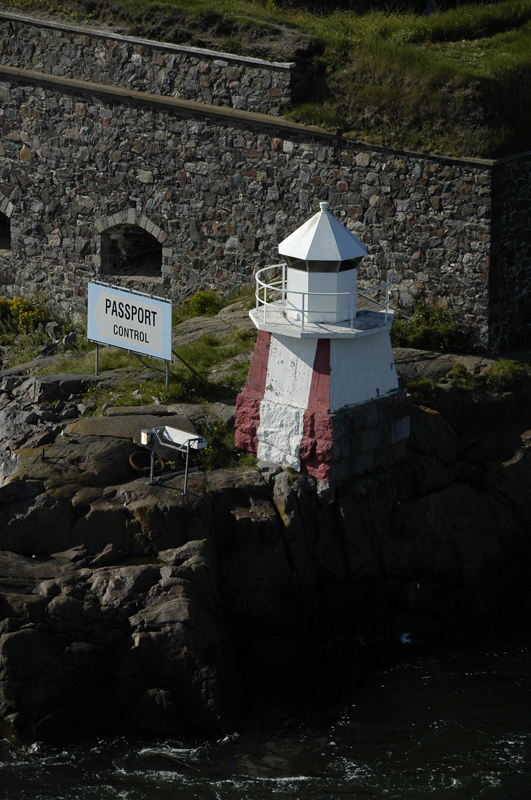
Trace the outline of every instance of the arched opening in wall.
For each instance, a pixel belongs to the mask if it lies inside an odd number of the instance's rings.
[[[146,277],[156,277],[161,275],[162,261],[162,246],[155,237],[139,226],[128,224],[123,224],[115,226],[104,231],[101,236],[101,270],[103,274]]]
[[[11,253],[11,240],[10,221],[8,217],[4,214],[0,212],[0,251],[7,252]]]

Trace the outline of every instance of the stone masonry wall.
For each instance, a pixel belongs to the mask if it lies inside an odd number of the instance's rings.
[[[496,162],[446,158],[393,150],[343,139],[288,122],[277,116],[290,100],[295,66],[168,45],[1,12],[0,21],[0,223],[11,226],[12,250],[0,249],[0,291],[6,295],[46,288],[61,306],[72,307],[76,297],[84,298],[87,277],[100,275],[107,231],[132,224],[153,235],[162,249],[161,274],[112,277],[113,282],[182,299],[196,290],[214,286],[227,293],[250,283],[255,270],[278,259],[277,244],[318,209],[318,201],[327,200],[333,213],[365,242],[369,251],[358,276],[361,289],[383,283],[388,269],[394,274],[392,297],[398,308],[411,313],[414,301],[423,298],[455,313],[461,324],[473,330],[479,342],[496,350],[509,344],[529,323],[530,193],[531,153],[526,153]]]
[[[334,442],[334,454],[332,465],[331,482],[341,483],[353,477],[367,473],[385,464],[398,463],[406,457],[406,447],[410,433],[410,419],[406,398],[402,391],[398,391],[384,398],[379,398],[332,415]]]
[[[278,63],[195,48],[154,42],[84,27],[26,18],[14,14],[0,13],[0,64],[54,75],[80,79],[103,85],[118,86],[141,91],[278,116],[284,107],[290,104],[295,63]]]
[[[43,79],[40,86],[12,79],[0,68],[0,194],[0,209],[11,221],[12,253],[0,257],[1,292],[7,295],[46,288],[61,305],[72,305],[72,298],[85,296],[87,278],[100,275],[102,233],[113,226],[133,223],[149,231],[163,246],[160,278],[118,278],[113,282],[182,299],[197,289],[215,287],[228,292],[250,284],[255,270],[278,259],[277,244],[319,208],[319,201],[328,200],[332,212],[367,245],[369,253],[358,273],[361,287],[382,283],[389,268],[395,275],[392,297],[401,308],[411,312],[414,299],[424,297],[454,311],[486,340],[488,321],[488,284],[491,192],[489,163],[404,153],[337,138],[280,120],[209,108],[207,117],[199,104],[193,109],[168,98],[139,99],[137,103],[89,84],[69,91],[67,79]]]
[[[494,197],[492,223],[493,250],[490,277],[490,338],[499,341],[502,347],[510,343],[511,331],[516,329],[525,334],[530,334],[531,310],[531,157],[529,153],[497,162],[494,169],[493,186]]]

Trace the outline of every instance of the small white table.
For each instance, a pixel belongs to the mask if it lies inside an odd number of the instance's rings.
[[[150,485],[184,473],[185,477],[183,495],[187,494],[188,475],[190,471],[195,471],[200,467],[189,469],[190,450],[199,450],[204,448],[209,444],[203,436],[189,433],[191,432],[168,426],[162,426],[149,429],[141,429],[141,444],[151,447]],[[159,444],[182,453],[186,453],[185,469],[170,473],[163,476],[154,477],[155,461],[155,444]]]

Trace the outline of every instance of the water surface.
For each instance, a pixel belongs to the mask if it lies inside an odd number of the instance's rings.
[[[287,713],[273,722],[258,719],[221,740],[212,742],[170,738],[127,738],[105,739],[69,746],[32,745],[23,749],[0,743],[0,797],[4,800],[99,800],[122,798],[126,800],[258,800],[282,795],[285,800],[397,799],[470,800],[514,800],[531,797],[531,662],[526,624],[507,629],[500,623],[475,627],[430,643],[397,644],[390,654],[351,646],[341,651],[338,671],[333,664],[278,688],[276,703],[287,703]]]

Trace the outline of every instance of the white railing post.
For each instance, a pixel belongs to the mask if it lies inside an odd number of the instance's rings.
[[[304,333],[304,325],[305,305],[305,293],[302,293],[302,308],[301,325],[301,329]]]
[[[282,301],[285,302],[286,300],[287,295],[286,280],[286,265],[284,261],[282,264]]]

